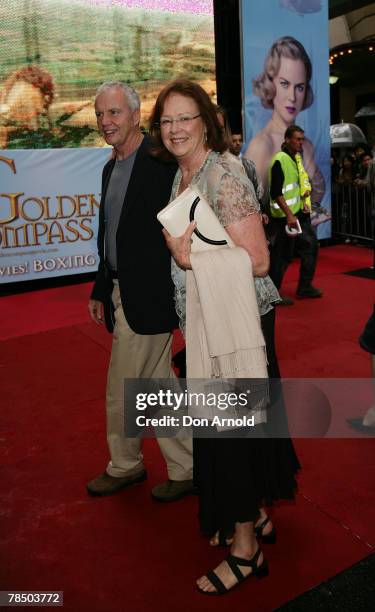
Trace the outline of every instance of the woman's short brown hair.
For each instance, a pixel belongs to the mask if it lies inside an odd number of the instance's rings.
[[[184,78],[178,78],[167,84],[160,92],[157,98],[150,117],[150,133],[154,141],[154,154],[158,157],[169,160],[174,158],[167,150],[162,141],[160,129],[160,121],[166,100],[170,94],[176,93],[194,100],[197,105],[206,130],[206,142],[208,147],[213,150],[221,153],[225,151],[227,147],[217,115],[216,108],[206,91],[199,84]]]
[[[253,93],[259,97],[264,108],[273,109],[273,100],[276,94],[276,89],[273,81],[279,71],[282,56],[295,60],[301,60],[304,65],[306,73],[306,85],[305,96],[302,110],[310,107],[313,102],[314,96],[310,85],[310,81],[312,76],[312,66],[311,61],[302,43],[290,36],[286,36],[280,38],[274,42],[267,55],[265,60],[263,73],[253,80]]]

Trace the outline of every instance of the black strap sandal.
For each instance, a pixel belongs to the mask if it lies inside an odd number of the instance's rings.
[[[229,554],[225,559],[235,577],[236,577],[237,581],[233,586],[228,589],[214,571],[207,572],[206,576],[211,583],[216,589],[216,591],[205,591],[198,586],[198,590],[205,595],[222,595],[227,593],[237,586],[242,582],[248,578],[255,577],[259,579],[266,577],[269,573],[268,565],[265,559],[258,567],[257,562],[262,550],[259,547],[252,559],[248,560]],[[252,568],[252,572],[245,576],[242,573],[239,568],[240,566]]]
[[[263,534],[263,530],[264,528],[270,521],[269,517],[266,517],[258,526],[254,527],[254,531],[257,538],[259,538],[262,542],[263,543],[274,544],[276,541],[276,531],[274,527],[272,527],[272,530],[267,534]]]
[[[224,529],[219,529],[213,538],[217,539],[217,543],[213,544],[210,545],[214,547],[217,546],[223,547],[227,547],[231,545],[234,537],[233,531],[227,531]]]

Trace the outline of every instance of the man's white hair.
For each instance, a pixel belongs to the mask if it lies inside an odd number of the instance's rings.
[[[127,100],[129,106],[132,111],[140,109],[140,98],[137,92],[130,86],[120,81],[107,81],[98,87],[96,94],[96,98],[101,94],[106,91],[112,88],[121,88]]]

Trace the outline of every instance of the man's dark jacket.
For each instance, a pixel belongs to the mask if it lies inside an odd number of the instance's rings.
[[[157,213],[168,204],[174,175],[177,169],[175,164],[165,164],[149,154],[150,140],[145,136],[137,152],[122,210],[116,236],[118,278],[122,304],[126,319],[133,331],[139,334],[153,334],[169,332],[178,325],[174,304],[174,290],[171,278],[171,257],[164,240],[161,226],[156,217]],[[113,316],[110,315],[111,295],[113,286],[104,257],[104,239],[105,229],[104,206],[105,197],[115,160],[110,160],[104,167],[102,177],[102,192],[99,213],[98,248],[99,256],[99,267],[91,298],[103,302],[105,311],[107,328],[112,331]]]

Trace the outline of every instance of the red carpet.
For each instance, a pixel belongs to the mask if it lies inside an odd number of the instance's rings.
[[[88,284],[7,297],[0,300],[1,329],[1,449],[2,517],[0,590],[64,590],[64,609],[70,612],[145,612],[156,606],[168,611],[249,609],[268,612],[374,551],[375,529],[373,518],[375,461],[374,440],[362,439],[297,440],[296,444],[303,468],[296,503],[280,503],[273,511],[278,531],[277,545],[263,547],[270,565],[270,577],[262,581],[251,581],[224,598],[207,598],[194,591],[194,579],[221,559],[223,550],[212,550],[198,532],[196,498],[189,498],[168,506],[151,501],[148,489],[166,476],[155,441],[145,441],[145,457],[149,480],[107,500],[87,497],[84,484],[104,469],[107,456],[105,436],[104,393],[111,338],[87,319]],[[358,346],[357,337],[374,303],[374,281],[342,275],[340,272],[367,266],[371,255],[368,250],[350,246],[321,249],[316,285],[325,290],[323,299],[296,301],[295,306],[278,308],[278,346],[282,372],[285,377],[369,377],[369,358]],[[284,292],[293,297],[298,269],[293,264],[285,280]],[[358,415],[353,405],[352,416]]]

